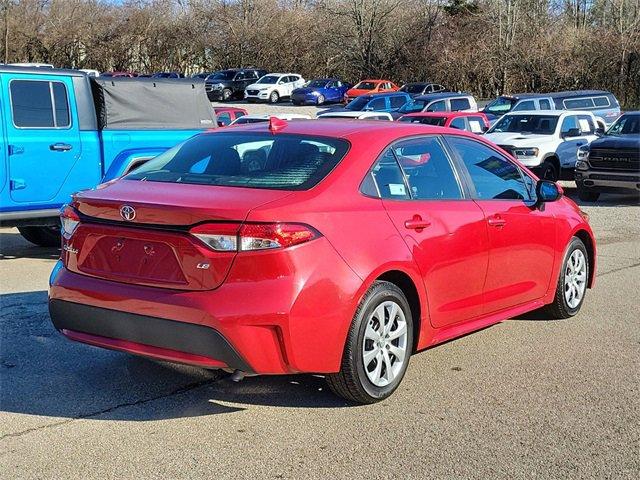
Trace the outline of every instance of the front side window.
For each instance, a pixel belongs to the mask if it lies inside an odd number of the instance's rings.
[[[372,100],[368,103],[367,108],[369,110],[374,110],[374,111],[387,109],[386,108],[386,99],[384,98],[377,98]]]
[[[466,167],[474,186],[477,198],[483,200],[499,199],[504,200],[526,200],[530,198],[528,190],[520,171],[512,162],[484,144],[470,139],[454,136],[447,136],[447,141],[458,155]]]
[[[19,128],[66,128],[70,126],[70,114],[66,86],[60,82],[21,80],[11,80],[10,85],[11,110],[14,125]]]
[[[484,132],[485,128],[485,123],[483,118],[482,117],[474,116],[470,116],[469,118],[468,116],[469,129],[472,133],[476,133],[478,134]]]
[[[198,135],[152,159],[124,178],[131,180],[270,189],[289,190],[306,190],[320,182],[343,158],[349,147],[349,143],[341,139],[304,135],[272,134],[264,132],[225,132]]]
[[[450,100],[451,106],[451,111],[458,111],[467,110],[471,108],[470,104],[469,99],[465,98],[456,98]]]
[[[569,133],[571,129],[579,129],[579,128],[576,116],[571,115],[564,118],[561,127],[561,135]]]
[[[517,104],[513,109],[513,111],[518,111],[535,110],[535,104],[533,100],[526,100],[528,101],[523,101]]]
[[[425,100],[412,99],[403,105],[399,110],[400,113],[415,113],[423,111],[427,103]]]
[[[218,114],[217,115],[217,121],[222,125],[226,126],[230,124],[231,122],[230,114],[227,112],[223,112]]]
[[[607,135],[636,135],[640,134],[640,114],[625,114],[618,118],[615,123],[611,126],[607,132]]]

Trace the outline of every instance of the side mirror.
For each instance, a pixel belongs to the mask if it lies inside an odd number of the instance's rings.
[[[217,123],[218,127],[223,127],[225,126],[225,122],[220,120],[218,120]]]
[[[603,136],[605,133],[605,129],[603,127],[599,126],[595,129],[595,135],[599,136]]]
[[[571,128],[567,131],[562,133],[562,138],[572,137],[576,137],[580,136],[580,129],[578,128]]]
[[[539,180],[536,185],[536,191],[538,202],[538,204],[557,201],[560,197],[561,193],[560,189],[556,183],[548,180]]]

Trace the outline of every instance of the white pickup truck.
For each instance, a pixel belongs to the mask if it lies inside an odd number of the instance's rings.
[[[590,112],[563,110],[522,111],[506,114],[487,131],[486,138],[513,155],[523,164],[536,172],[541,178],[555,181],[559,179],[573,179],[578,148],[598,138],[599,133],[595,116]]]

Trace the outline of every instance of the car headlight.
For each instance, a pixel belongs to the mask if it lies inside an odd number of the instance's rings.
[[[514,151],[513,152],[516,157],[535,157],[537,156],[539,151],[538,148],[517,148],[512,150]]]
[[[580,170],[585,171],[583,170],[588,170],[589,166],[587,162],[583,160],[578,160],[576,164],[576,170]]]
[[[215,88],[218,89],[223,89],[224,85],[221,83],[219,83],[215,85]]]
[[[577,156],[578,160],[588,160],[590,150],[588,145],[584,145],[586,146],[582,146],[577,149]]]

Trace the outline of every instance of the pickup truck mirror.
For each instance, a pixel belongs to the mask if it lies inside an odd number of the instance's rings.
[[[595,135],[599,136],[603,136],[605,134],[605,130],[602,126],[598,126],[595,130]]]
[[[561,191],[556,183],[548,180],[538,180],[536,187],[536,191],[538,202],[538,204],[549,202],[557,201],[561,195]]]
[[[576,137],[580,136],[580,132],[581,133],[579,128],[570,128],[570,129],[566,131],[561,133],[562,138],[575,137]]]

